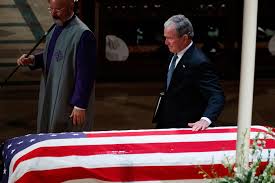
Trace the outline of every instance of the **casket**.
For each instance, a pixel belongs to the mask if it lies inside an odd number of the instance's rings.
[[[30,134],[23,136],[8,139],[4,144],[2,155],[4,160],[3,183],[43,182],[52,183],[66,182],[67,183],[117,183],[121,182],[134,183],[165,183],[204,182],[204,177],[199,171],[211,172],[215,170],[218,176],[225,176],[228,172],[223,163],[226,159],[235,162],[236,149],[237,127],[218,127],[210,128],[204,131],[193,132],[190,128],[176,129],[158,129],[136,130],[106,131],[80,132],[35,134]],[[269,151],[274,160],[275,148],[274,136],[268,134],[268,129],[262,126],[252,126],[250,136],[253,140],[258,134],[260,139],[265,138],[266,145],[262,152],[262,158],[263,166],[268,161]]]

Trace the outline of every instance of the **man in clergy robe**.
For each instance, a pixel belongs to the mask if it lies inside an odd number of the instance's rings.
[[[95,87],[94,83],[95,79],[96,51],[96,42],[95,37],[91,30],[74,14],[74,0],[49,0],[49,11],[56,26],[51,30],[46,38],[46,43],[44,51],[38,54],[30,55],[27,59],[25,53],[17,60],[17,64],[22,65],[27,65],[32,69],[42,68],[38,106],[37,125],[37,132],[42,133],[70,131],[88,131],[92,129],[93,117],[94,109],[93,111],[94,91]]]
[[[194,34],[192,25],[188,18],[183,15],[174,15],[167,20],[164,24],[164,31],[165,43],[168,47],[171,53],[170,62],[168,69],[166,83],[165,81],[163,92],[161,92],[161,100],[159,100],[154,116],[153,122],[156,122],[156,128],[185,128],[192,127],[193,131],[203,130],[214,124],[218,116],[221,112],[224,106],[224,94],[219,82],[218,77],[211,64],[201,50],[196,47],[192,40]]]

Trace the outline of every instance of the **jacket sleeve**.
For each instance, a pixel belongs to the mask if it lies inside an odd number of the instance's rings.
[[[32,70],[33,70],[41,68],[44,69],[43,53],[44,52],[39,52],[41,53],[36,54],[34,59],[34,63],[28,67]]]
[[[95,75],[96,57],[96,43],[95,38],[92,32],[90,31],[84,31],[82,35],[77,49],[76,60],[76,72],[75,85],[72,97],[71,98],[71,105],[76,106],[80,108],[86,109],[87,108],[91,92],[94,86]]]
[[[219,79],[211,63],[209,62],[202,62],[199,66],[198,72],[199,78],[199,87],[204,99],[207,101],[207,105],[205,110],[203,114],[203,117],[207,117],[208,118],[214,123],[222,111],[224,106],[225,100],[224,93],[221,86],[219,82]]]

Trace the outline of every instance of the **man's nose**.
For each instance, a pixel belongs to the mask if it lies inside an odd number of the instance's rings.
[[[51,12],[52,15],[55,16],[58,14],[56,10],[53,9]]]

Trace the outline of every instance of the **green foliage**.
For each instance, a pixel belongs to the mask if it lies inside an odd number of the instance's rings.
[[[211,176],[206,172],[202,168],[199,174],[203,174],[203,177],[207,179],[213,179],[208,181],[211,183],[275,183],[275,153],[272,158],[270,149],[268,151],[268,155],[267,164],[264,168],[260,166],[262,162],[263,157],[262,156],[263,150],[266,144],[266,133],[264,133],[264,138],[259,138],[262,133],[258,133],[252,143],[250,149],[251,149],[250,154],[253,161],[249,163],[248,167],[238,166],[235,164],[230,163],[230,159],[227,157],[225,157],[225,161],[223,163],[224,167],[228,169],[228,176],[219,178],[217,172],[212,165]],[[245,158],[242,150],[241,163]],[[271,134],[274,138],[274,134],[272,135],[272,131],[270,128],[268,134]]]

